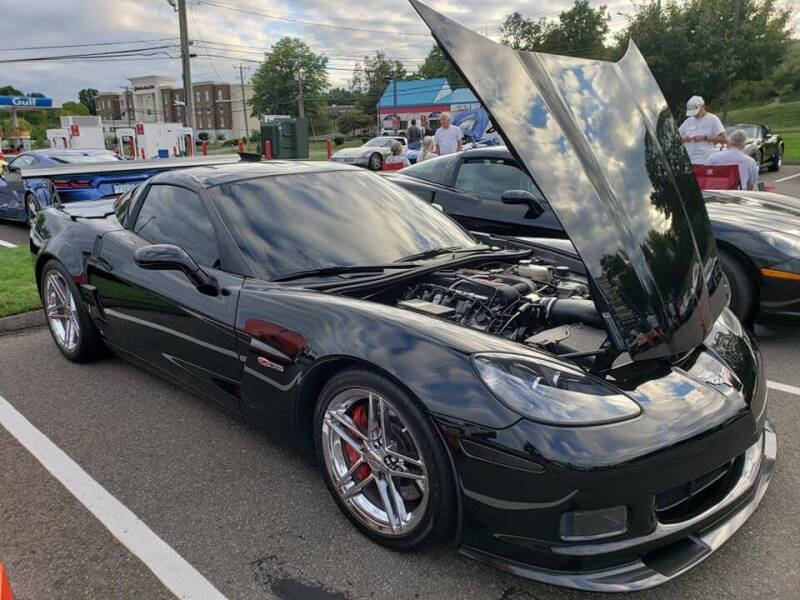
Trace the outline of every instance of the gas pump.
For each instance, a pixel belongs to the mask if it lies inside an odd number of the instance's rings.
[[[180,156],[195,156],[195,151],[192,128],[184,127],[176,130],[178,151]]]
[[[67,149],[71,147],[70,142],[70,132],[66,129],[47,129],[46,133],[49,146],[53,149]]]
[[[116,133],[119,153],[123,158],[131,160],[138,160],[138,153],[136,137],[136,131],[132,128],[117,128]]]

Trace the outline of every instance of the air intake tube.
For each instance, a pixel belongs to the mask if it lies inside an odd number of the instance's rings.
[[[595,306],[593,301],[588,299],[572,298],[565,299],[551,299],[544,304],[543,309],[544,320],[551,325],[564,325],[579,322],[600,328],[604,328],[604,323]]]

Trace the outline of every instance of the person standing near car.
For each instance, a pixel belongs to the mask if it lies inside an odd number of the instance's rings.
[[[719,118],[706,110],[705,101],[701,96],[694,95],[688,100],[686,113],[688,118],[679,126],[679,131],[685,144],[691,163],[695,165],[703,165],[713,152],[715,144],[727,142],[724,128]]]
[[[447,112],[443,112],[440,117],[441,126],[437,129],[434,137],[435,147],[435,153],[442,156],[462,151],[462,134],[460,128],[451,124],[451,115]]]
[[[734,165],[738,166],[740,178],[740,188],[744,190],[751,190],[756,189],[758,181],[758,175],[759,169],[755,160],[744,152],[747,141],[747,133],[740,129],[733,132],[729,139],[729,149],[719,152],[712,153],[705,164],[708,165]]]
[[[418,144],[421,140],[423,133],[421,129],[416,124],[416,120],[412,119],[409,127],[406,134],[407,139],[409,147],[411,147],[411,144]]]

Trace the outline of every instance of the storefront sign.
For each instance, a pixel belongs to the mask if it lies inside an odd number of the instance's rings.
[[[52,107],[52,98],[28,97],[20,97],[0,96],[0,106],[17,107],[35,107],[48,108]]]

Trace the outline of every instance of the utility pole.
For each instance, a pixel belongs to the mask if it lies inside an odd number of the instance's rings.
[[[399,117],[398,113],[397,92],[397,78],[395,74],[392,78],[393,84],[393,126],[394,134],[398,136],[399,130]],[[397,124],[397,127],[394,125]]]
[[[304,118],[304,101],[303,78],[303,73],[302,68],[298,68],[296,77],[298,82],[299,87],[298,106],[298,115],[300,118]]]
[[[181,52],[183,77],[183,82],[185,105],[184,124],[188,127],[194,128],[194,113],[192,89],[190,66],[190,58],[187,19],[187,13],[186,0],[177,0],[177,9],[179,20]]]
[[[246,144],[249,136],[248,135],[247,114],[245,92],[245,88],[243,72],[243,66],[241,63],[238,67],[239,71],[241,88],[242,100],[243,127],[244,131],[244,139]]]
[[[736,39],[740,23],[741,4],[743,0],[733,0],[733,28],[730,42],[727,49],[729,55],[733,53],[737,45]],[[722,121],[726,123],[728,114],[733,76],[733,73],[728,73],[728,78],[725,89],[724,96]],[[731,55],[727,65],[730,69],[735,57]]]
[[[132,123],[135,119],[134,107],[132,105],[132,100],[129,86],[124,86],[125,98],[125,102],[126,112],[128,119],[128,127],[132,127]]]

